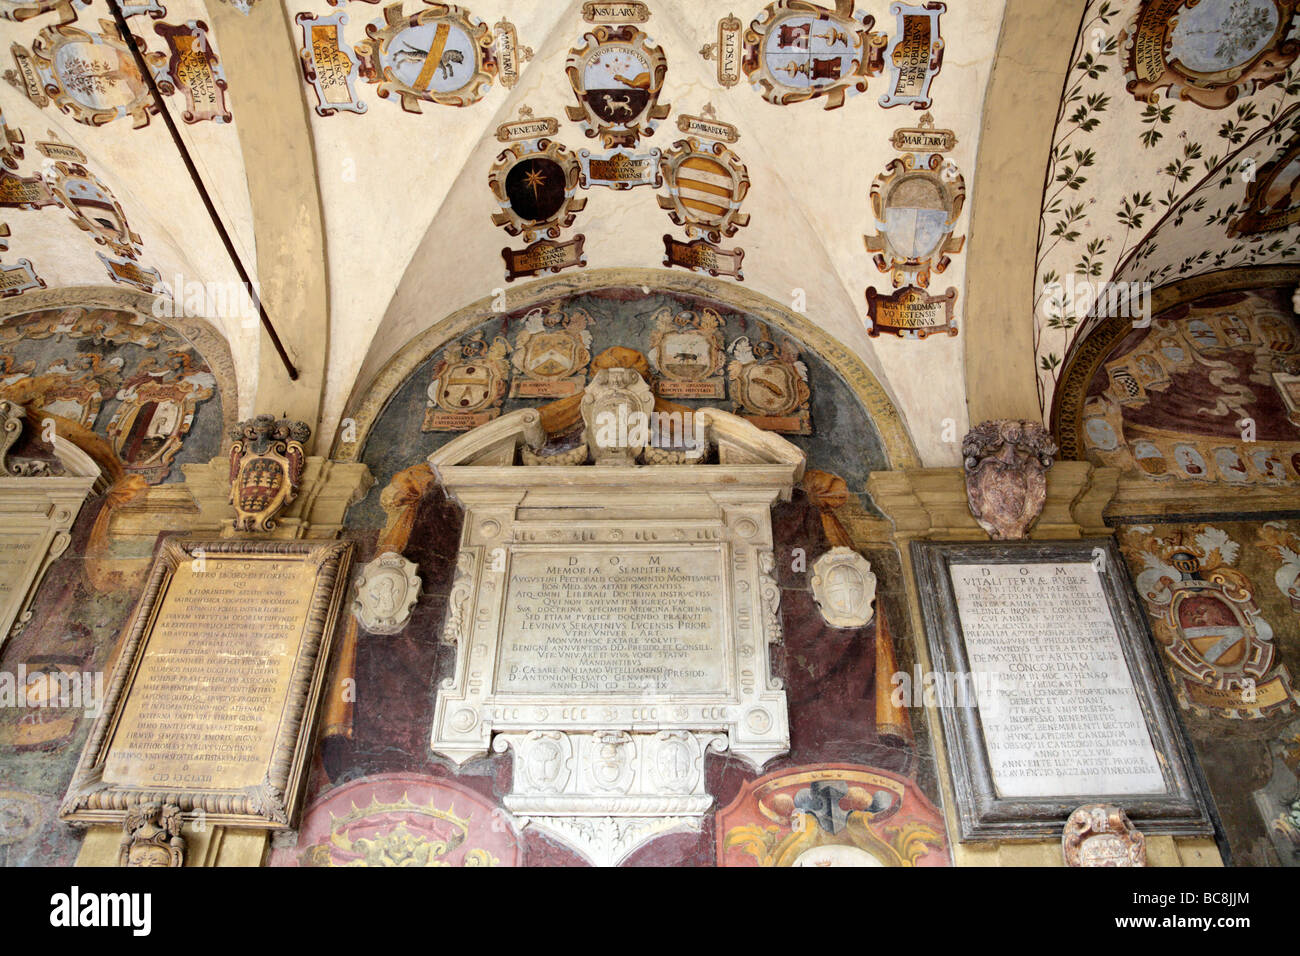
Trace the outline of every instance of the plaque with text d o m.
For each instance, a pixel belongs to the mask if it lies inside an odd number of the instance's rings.
[[[186,813],[202,813],[207,824],[272,828],[291,827],[300,801],[332,635],[346,581],[352,546],[346,542],[220,540],[204,542],[173,538],[162,545],[122,646],[103,703],[61,809],[60,818],[75,823],[117,822],[130,806],[144,802],[177,804]]]
[[[911,676],[914,697],[924,694],[940,709],[962,841],[1057,837],[1071,811],[1083,803],[1119,804],[1143,833],[1210,835],[1213,831],[1203,781],[1182,732],[1167,685],[1117,547],[1111,537],[1063,542],[912,543],[912,556],[922,605],[932,674]]]

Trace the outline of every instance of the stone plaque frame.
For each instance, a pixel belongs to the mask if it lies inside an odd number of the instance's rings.
[[[7,587],[0,590],[0,652],[4,649],[9,638],[18,634],[31,618],[31,605],[48,569],[67,549],[71,541],[71,529],[86,499],[96,483],[96,477],[73,475],[66,476],[0,477],[0,541],[10,545],[25,544],[26,555]]]
[[[515,464],[516,450],[540,426],[534,409],[513,413],[477,429],[434,453],[429,460],[443,487],[464,509],[464,526],[443,639],[457,647],[456,671],[438,690],[431,747],[459,764],[490,752],[493,734],[550,731],[582,733],[616,729],[632,732],[689,731],[727,735],[730,751],[757,769],[788,749],[788,718],[782,681],[771,674],[769,645],[780,640],[779,589],[774,578],[770,509],[777,500],[787,500],[803,469],[803,454],[781,439],[715,408],[698,412],[720,454],[717,465],[567,466],[529,467]],[[676,695],[666,688],[649,693],[588,694],[500,693],[496,671],[500,663],[508,586],[516,554],[571,553],[621,555],[693,549],[715,553],[725,582],[716,607],[725,629],[725,687]],[[658,498],[658,508],[647,508],[646,501]]]
[[[781,641],[780,588],[776,582],[770,509],[778,501],[788,501],[806,463],[801,449],[737,416],[708,407],[695,412],[696,436],[703,436],[709,452],[695,464],[643,463],[671,459],[672,453],[631,441],[604,448],[598,438],[601,411],[618,407],[623,416],[640,394],[649,410],[650,388],[633,369],[603,368],[586,390],[581,408],[589,444],[538,466],[547,439],[537,409],[521,409],[478,427],[434,452],[428,460],[442,487],[464,509],[464,523],[442,640],[456,646],[456,669],[437,689],[430,749],[458,765],[494,752],[513,752],[512,789],[502,800],[521,826],[537,826],[602,866],[616,865],[639,846],[671,830],[698,830],[714,798],[706,790],[705,755],[728,752],[757,769],[790,749],[789,721],[783,679],[771,673],[772,644]],[[512,588],[533,588],[548,560],[588,570],[645,560],[647,567],[680,554],[676,567],[701,589],[713,587],[703,648],[674,645],[672,652],[705,654],[689,661],[703,678],[692,686],[671,686],[686,675],[641,679],[624,674],[565,673],[566,687],[549,687],[521,674],[522,689],[501,690],[513,641],[526,629],[509,625],[521,612],[510,596],[533,601]],[[639,630],[628,618],[620,644]],[[654,590],[639,602],[664,597]]]
[[[1168,683],[1156,657],[1154,643],[1127,576],[1124,560],[1112,537],[1058,541],[951,543],[913,541],[911,548],[932,670],[947,674],[971,673],[950,567],[954,564],[1048,564],[1101,562],[1099,576],[1140,709],[1165,779],[1163,794],[1068,794],[1031,798],[998,796],[978,706],[957,706],[947,682],[936,682],[950,775],[956,799],[956,815],[962,842],[1060,837],[1067,818],[1082,803],[1119,804],[1144,833],[1207,836],[1215,833],[1205,782],[1182,729]]]
[[[332,639],[347,584],[353,544],[345,541],[263,540],[193,540],[175,536],[162,543],[119,653],[101,713],[93,726],[60,811],[60,819],[77,824],[120,823],[129,807],[142,802],[165,802],[178,805],[184,813],[202,812],[208,825],[282,829],[292,826],[299,808],[307,774]],[[316,570],[310,603],[298,637],[297,654],[279,710],[279,722],[261,785],[247,788],[119,787],[103,780],[111,746],[142,663],[152,632],[179,565],[200,557],[206,561],[270,559],[301,562]]]

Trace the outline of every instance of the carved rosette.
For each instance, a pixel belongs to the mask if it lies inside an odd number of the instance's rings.
[[[304,421],[276,420],[273,416],[264,414],[242,422],[231,432],[232,444],[230,452],[230,502],[236,509],[235,531],[270,532],[276,527],[276,518],[298,495],[306,456],[303,443],[309,439],[312,430]]]
[[[1057,447],[1048,431],[1036,421],[989,420],[976,426],[963,438],[962,447],[969,508],[982,528],[995,540],[1023,539],[1042,511],[1046,496],[1046,474],[1053,462]]]
[[[1122,809],[1116,806],[1103,804],[1090,804],[1079,807],[1069,816],[1063,831],[1063,852],[1066,867],[1143,867],[1147,866],[1145,838],[1134,826]]]

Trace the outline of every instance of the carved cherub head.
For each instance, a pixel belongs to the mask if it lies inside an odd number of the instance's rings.
[[[127,867],[182,867],[185,842],[181,834],[182,818],[179,806],[154,803],[137,804],[127,810],[123,824],[124,834],[119,853],[119,865]]]

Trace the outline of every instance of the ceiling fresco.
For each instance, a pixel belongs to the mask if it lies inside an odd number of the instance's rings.
[[[967,420],[963,335],[979,317],[968,315],[966,259],[981,237],[971,226],[985,97],[997,52],[1004,4],[837,2],[567,4],[496,0],[470,4],[288,1],[282,6],[153,0],[123,7],[145,64],[238,258],[256,285],[324,284],[324,316],[272,315],[295,362],[316,351],[315,441],[334,446],[349,412],[406,345],[448,317],[480,301],[499,314],[518,308],[530,283],[562,274],[631,269],[707,276],[716,289],[743,288],[804,317],[861,360],[893,404],[922,464],[954,465]],[[1300,85],[1294,0],[1089,0],[1083,7],[1047,158],[1031,314],[1040,412],[1049,418],[1058,377],[1072,350],[1119,291],[1139,310],[1150,287],[1223,268],[1294,261],[1300,209]],[[229,339],[243,415],[274,389],[255,310],[105,0],[9,0],[0,16],[9,51],[0,92],[0,267],[6,299],[66,287],[120,285],[170,294],[160,316],[203,315]],[[268,161],[308,176],[319,211],[254,209],[250,177],[266,177]],[[304,117],[305,139],[277,145],[257,120],[263,104],[288,95]],[[223,52],[223,37],[274,13],[287,31],[259,62],[242,43]],[[297,272],[289,248],[323,248],[319,279]],[[241,99],[253,112],[240,127]]]
[[[13,1],[0,8],[0,34],[8,48],[0,88],[0,140],[6,143],[0,159],[0,294],[6,298],[45,288],[110,286],[147,291],[165,287],[167,295],[154,312],[160,317],[205,316],[230,340],[243,396],[251,403],[256,391],[257,313],[243,303],[242,285],[128,48],[118,35],[108,3],[73,0],[58,3]],[[252,254],[251,214],[231,102],[217,46],[201,2],[127,4],[132,33],[144,45],[146,61],[226,228],[246,257]]]
[[[1300,172],[1300,39],[1295,0],[1090,0],[1086,7],[1060,105],[1046,178],[1036,266],[1035,343],[1040,407],[1049,411],[1063,364],[1075,344],[1113,310],[1115,296],[1141,317],[1151,287],[1230,267],[1296,262]],[[1107,306],[1095,308],[1101,293]]]
[[[646,4],[495,2],[470,5],[287,0],[285,8],[313,156],[291,158],[313,166],[323,224],[329,311],[318,440],[331,442],[347,407],[403,345],[448,315],[490,295],[509,303],[521,286],[563,270],[638,268],[691,272],[749,288],[808,318],[861,358],[909,422],[922,460],[955,460],[955,444],[940,439],[938,421],[966,422],[962,375],[928,376],[928,370],[960,368],[964,305],[965,186],[975,169],[981,100],[998,38],[1002,5],[758,2],[748,8],[670,0]],[[12,59],[0,97],[15,156],[1,211],[11,233],[2,258],[8,293],[109,282],[218,284],[238,281],[105,1],[7,4],[3,26]],[[259,284],[256,225],[239,122],[242,102],[255,105],[275,80],[243,71],[222,48],[222,25],[265,7],[182,2],[127,4],[130,29],[242,263]],[[47,129],[83,156],[86,182],[97,182],[112,228],[79,213],[45,183]],[[231,339],[243,404],[256,405],[259,346],[255,315],[209,316]],[[291,355],[309,347],[288,337]]]

